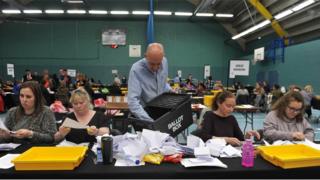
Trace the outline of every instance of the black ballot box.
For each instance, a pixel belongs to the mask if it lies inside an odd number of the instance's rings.
[[[156,97],[146,104],[144,108],[145,110],[154,121],[152,122],[139,119],[133,116],[129,116],[129,121],[144,127],[148,129],[154,130],[158,130],[161,132],[167,133],[174,137],[187,128],[193,123],[191,105],[191,100],[190,96],[185,94],[164,93]]]

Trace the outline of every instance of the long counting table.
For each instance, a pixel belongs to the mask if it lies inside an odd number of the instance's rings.
[[[221,161],[228,165],[227,169],[212,167],[207,167],[185,168],[179,164],[162,163],[161,165],[152,165],[148,164],[140,167],[115,167],[112,165],[108,165],[94,164],[93,157],[94,159],[94,153],[88,150],[86,157],[79,167],[71,171],[17,171],[13,168],[5,170],[0,169],[0,175],[1,179],[8,178],[26,178],[30,179],[41,178],[48,178],[52,179],[61,178],[88,178],[92,179],[97,178],[121,178],[119,179],[128,178],[146,178],[150,179],[152,178],[159,179],[168,178],[191,179],[208,178],[212,179],[217,178],[225,178],[229,179],[234,178],[280,178],[320,178],[320,167],[289,169],[285,170],[277,167],[264,160],[259,155],[255,160],[255,164],[253,168],[245,168],[241,166],[241,158],[222,158]],[[16,148],[12,153],[22,152],[29,148],[26,146]],[[1,156],[4,155],[2,152]]]

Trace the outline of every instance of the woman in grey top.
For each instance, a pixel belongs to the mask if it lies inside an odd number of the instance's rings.
[[[0,129],[0,142],[7,142],[26,143],[30,142],[35,144],[44,143],[54,143],[54,135],[56,131],[56,124],[54,115],[48,107],[44,106],[45,101],[42,95],[40,85],[35,81],[27,81],[22,84],[19,95],[20,105],[9,110],[8,115],[5,121],[5,125],[7,126],[8,130]]]
[[[314,137],[314,131],[306,119],[303,117],[304,113],[304,100],[302,96],[299,92],[290,92],[283,96],[273,105],[272,110],[266,117],[264,124],[264,137],[268,140],[272,141],[281,140],[303,140],[306,138],[313,141]]]

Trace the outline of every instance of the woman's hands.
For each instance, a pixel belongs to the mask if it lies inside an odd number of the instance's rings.
[[[226,142],[227,143],[233,146],[240,146],[241,145],[241,141],[239,139],[232,137],[224,137],[224,138]]]
[[[13,137],[20,139],[27,138],[32,138],[33,134],[33,131],[32,130],[24,129],[20,129],[14,132],[10,133],[12,137]]]
[[[10,132],[9,131],[4,129],[0,129],[0,137],[3,138],[9,138],[10,136]]]
[[[96,126],[91,126],[87,128],[87,131],[89,135],[94,135],[95,136],[99,135],[99,129],[96,128]]]
[[[299,140],[300,141],[305,139],[305,137],[303,133],[301,132],[294,132],[293,131],[292,136],[294,140]]]
[[[245,139],[248,139],[252,136],[256,137],[259,141],[261,137],[259,133],[259,132],[253,130],[251,131],[247,131],[245,135]]]
[[[59,129],[59,131],[55,133],[55,136],[54,134],[55,141],[59,141],[63,139],[71,130],[71,128],[63,127],[65,126],[60,126]]]

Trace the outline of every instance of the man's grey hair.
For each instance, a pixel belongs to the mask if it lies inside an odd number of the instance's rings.
[[[160,48],[160,49],[164,55],[164,49],[162,44],[160,43],[150,43],[147,48],[146,53],[147,53],[152,50],[152,48],[156,47]]]

